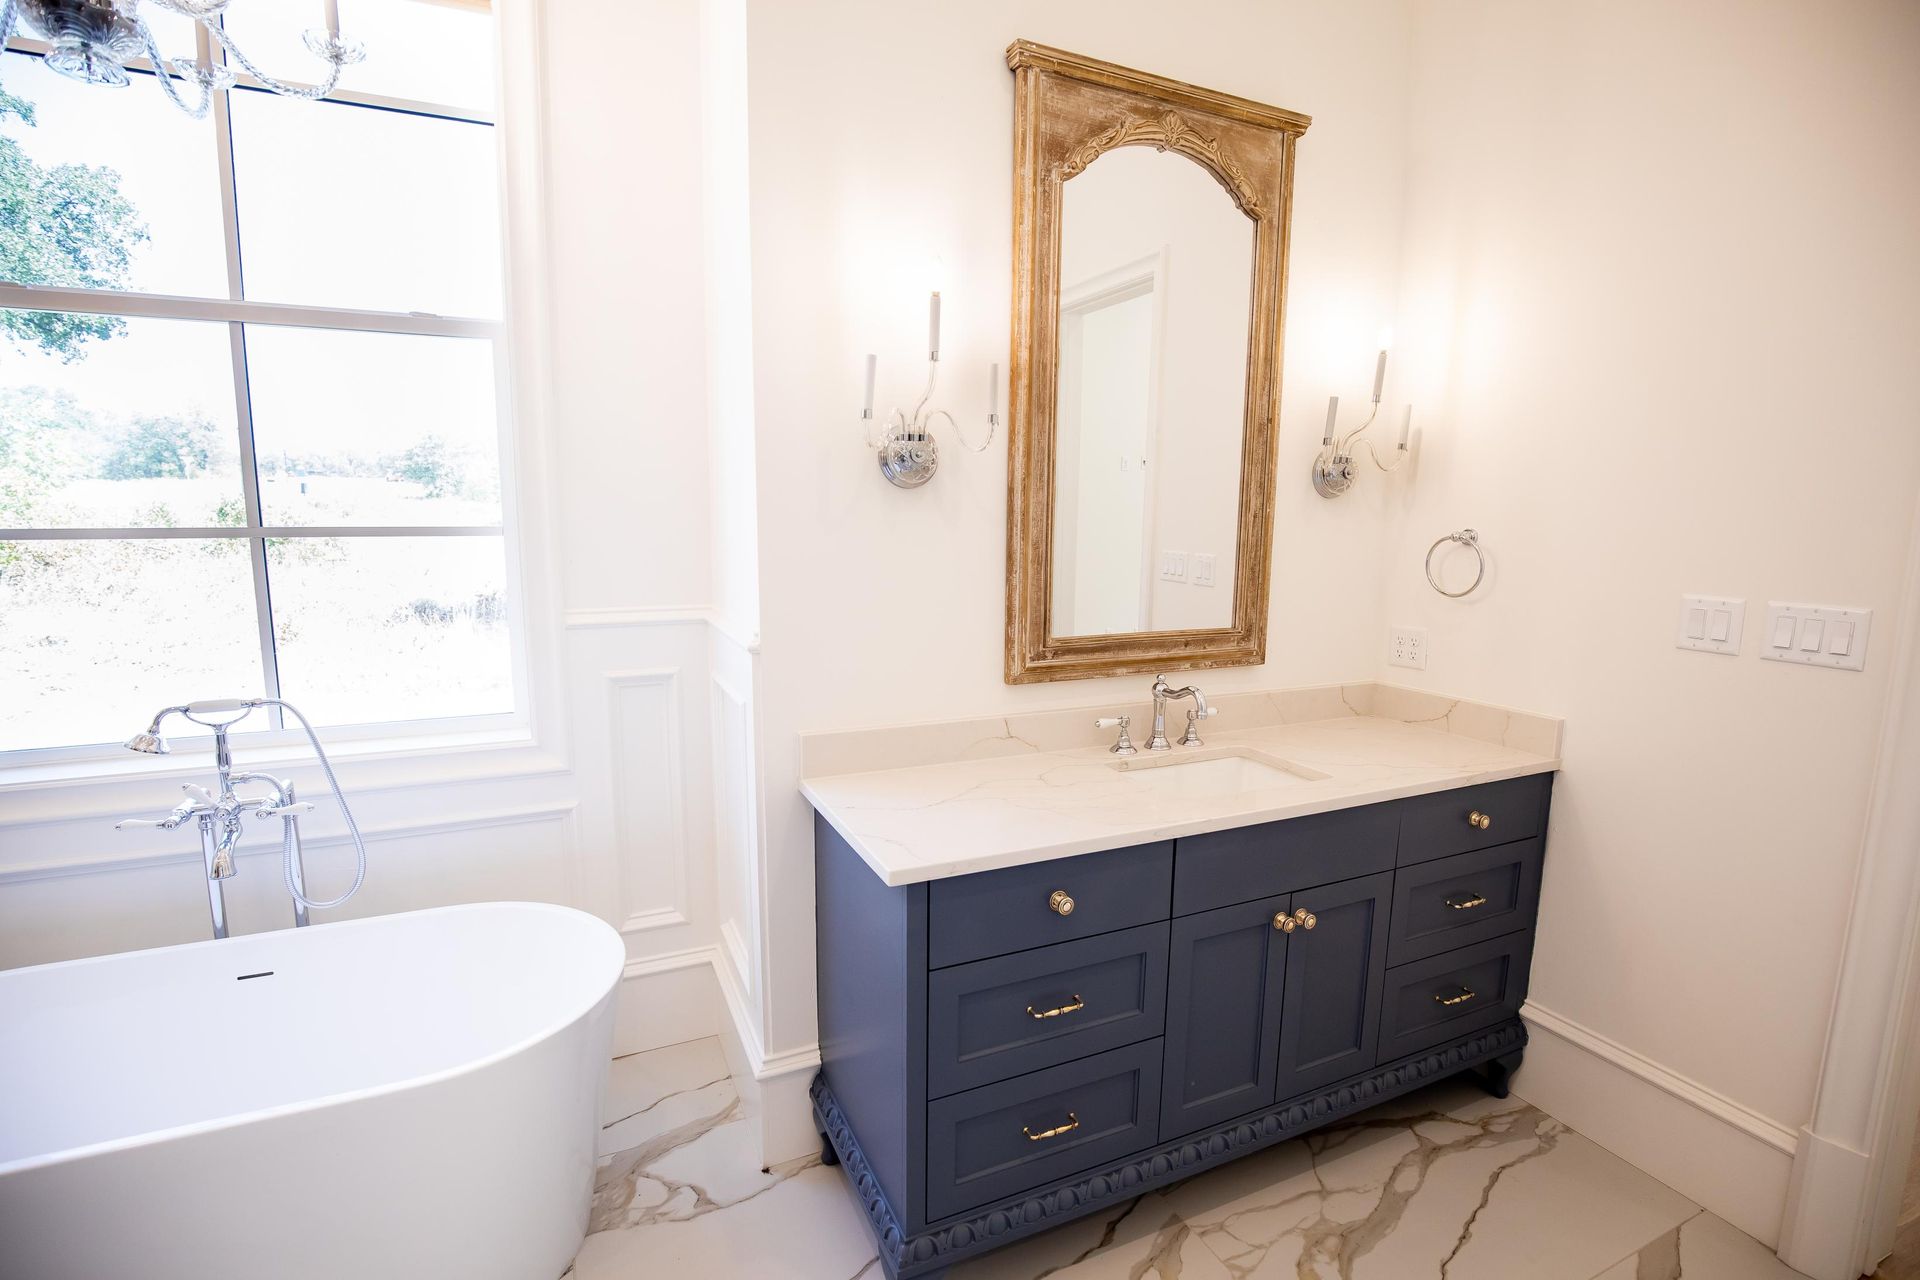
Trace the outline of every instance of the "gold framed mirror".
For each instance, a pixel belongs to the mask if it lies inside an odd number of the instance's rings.
[[[1018,40],[1006,52],[1016,82],[1014,229],[1005,680],[1017,683],[1260,663],[1265,657],[1275,456],[1294,147],[1310,117]]]

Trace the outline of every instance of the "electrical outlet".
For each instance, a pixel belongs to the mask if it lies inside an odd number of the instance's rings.
[[[1390,633],[1389,663],[1396,666],[1423,670],[1427,668],[1428,634],[1425,628],[1403,627],[1393,627]]]
[[[1211,554],[1203,554],[1195,553],[1192,558],[1192,566],[1191,581],[1195,586],[1213,587],[1215,580],[1215,557]]]
[[[1172,551],[1163,551],[1161,555],[1160,568],[1160,578],[1171,581],[1187,581],[1187,553]]]

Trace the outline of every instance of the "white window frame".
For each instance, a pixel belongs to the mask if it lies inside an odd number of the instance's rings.
[[[229,94],[267,91],[249,76],[240,75],[231,90],[214,94],[209,115],[218,164],[228,295],[224,298],[24,285],[0,281],[0,308],[225,323],[229,329],[235,413],[247,524],[241,527],[24,529],[0,528],[0,540],[151,540],[169,538],[239,538],[249,545],[265,694],[280,697],[267,587],[266,540],[281,537],[499,536],[503,541],[513,708],[511,712],[327,726],[321,732],[350,759],[432,758],[495,748],[516,749],[495,768],[467,759],[454,768],[409,769],[394,783],[546,772],[563,764],[563,758],[524,749],[536,746],[532,649],[549,647],[551,640],[531,634],[517,443],[516,402],[539,398],[515,391],[515,373],[526,347],[514,340],[513,208],[526,206],[509,198],[508,172],[517,158],[504,143],[494,112],[337,88],[329,102],[486,126],[495,129],[496,193],[501,210],[502,317],[496,320],[244,300]],[[494,364],[503,519],[495,526],[271,526],[262,523],[242,325],[269,325],[472,339],[490,342]],[[126,774],[179,771],[106,744],[39,746],[0,752],[0,793],[57,782],[103,780]],[[270,729],[244,735],[256,759],[295,758],[306,745],[298,730],[286,728],[275,706]],[[508,45],[501,25],[530,18],[517,4],[501,4],[493,11],[495,60]],[[537,65],[498,67],[528,83],[498,85],[503,101],[513,87],[538,94]],[[6,52],[44,57],[49,44],[18,36],[5,42]],[[152,91],[152,109],[172,111],[157,87],[137,78],[131,92]],[[133,59],[126,66],[144,76],[153,74],[146,59]],[[128,708],[129,722],[149,716],[155,708]]]

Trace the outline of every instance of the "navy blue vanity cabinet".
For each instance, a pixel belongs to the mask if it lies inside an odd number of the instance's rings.
[[[961,1260],[1311,1130],[1449,1075],[1470,1071],[1501,1096],[1527,1039],[1519,1017],[1531,959],[1552,776],[1538,775],[913,885],[887,887],[824,816],[815,822],[821,1070],[811,1090],[824,1161],[843,1165],[866,1210],[889,1278],[933,1276]]]

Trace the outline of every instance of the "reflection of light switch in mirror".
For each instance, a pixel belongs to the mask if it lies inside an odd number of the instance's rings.
[[[1688,595],[1682,597],[1676,646],[1690,650],[1731,655],[1738,655],[1744,624],[1744,600],[1700,595]]]
[[[1215,575],[1215,557],[1211,554],[1195,554],[1193,558],[1191,580],[1194,585],[1210,587],[1214,585]]]
[[[1163,579],[1173,581],[1187,581],[1187,556],[1184,552],[1164,551],[1161,554],[1161,564],[1160,575]]]

